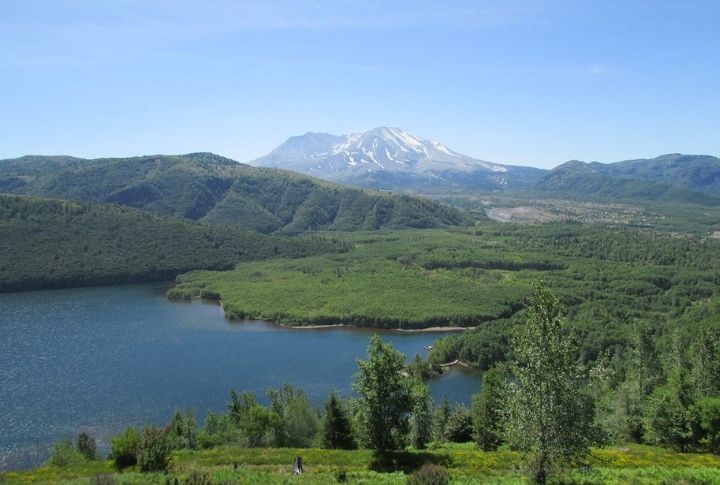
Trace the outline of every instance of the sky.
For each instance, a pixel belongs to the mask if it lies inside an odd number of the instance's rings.
[[[302,0],[287,1],[171,0],[0,0],[0,159],[32,154],[63,154],[89,158],[210,151],[247,163],[265,154],[290,137],[311,131],[345,134],[394,125],[419,136],[443,143],[455,151],[489,161],[549,168],[571,159],[608,162],[677,152],[720,156],[720,1],[567,0],[440,1]]]

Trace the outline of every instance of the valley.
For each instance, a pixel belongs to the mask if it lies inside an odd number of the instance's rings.
[[[232,478],[283,481],[284,471],[265,468],[294,442],[322,468],[341,473],[316,446],[329,411],[318,408],[334,391],[360,447],[371,447],[356,370],[368,342],[399,349],[391,375],[400,372],[418,407],[401,411],[408,428],[398,428],[398,442],[406,447],[391,465],[363,461],[365,451],[347,452],[356,478],[393,483],[437,458],[457,484],[469,479],[478,467],[510,483],[519,479],[511,464],[522,459],[502,444],[499,452],[481,440],[478,405],[494,389],[490,375],[508,383],[522,355],[518,339],[537,315],[537,295],[545,291],[563,323],[558,327],[583,377],[573,388],[591,405],[600,438],[583,437],[593,446],[591,457],[613,452],[605,443],[668,459],[666,468],[652,469],[644,462],[631,472],[619,465],[594,464],[595,482],[611,477],[691,476],[667,447],[695,452],[691,459],[710,464],[706,475],[714,478],[712,426],[703,421],[714,417],[720,275],[720,206],[712,194],[650,182],[618,181],[594,167],[587,179],[584,166],[572,163],[519,186],[496,179],[492,187],[474,177],[514,173],[503,166],[467,161],[468,186],[438,184],[432,169],[409,179],[398,169],[390,179],[404,181],[401,193],[349,187],[276,168],[257,168],[210,154],[185,155],[87,160],[68,157],[28,157],[0,162],[0,299],[5,299],[0,331],[15,350],[2,356],[12,385],[2,405],[14,411],[0,425],[8,439],[0,444],[1,468],[25,468],[49,460],[50,466],[27,472],[4,472],[0,477],[14,483],[82,480],[99,473],[142,482],[153,478],[137,450],[129,470],[107,470],[107,462],[78,458],[76,445],[62,440],[79,430],[91,435],[105,455],[143,424],[142,439],[171,440],[161,470],[187,481],[196,479],[183,460],[207,462],[206,453],[263,454],[259,465]],[[680,419],[696,429],[685,449],[656,417],[663,411],[662,391],[672,393],[680,371],[694,389]],[[636,394],[634,368],[640,351],[652,356],[647,392]],[[72,394],[99,403],[109,394],[113,405],[71,406],[67,400]],[[226,476],[224,460],[211,467],[194,464],[210,476]],[[52,402],[52,414],[24,406],[20,402]],[[100,286],[175,279],[173,284]],[[173,409],[192,408],[163,426]],[[420,415],[427,421],[421,443],[417,437]],[[420,139],[410,138],[418,150],[433,153]],[[24,342],[32,342],[37,361],[30,359]],[[294,427],[292,413],[301,413],[304,426]],[[442,144],[432,144],[433,149],[455,158]],[[242,390],[224,405],[230,389]],[[583,472],[570,466],[565,477]]]

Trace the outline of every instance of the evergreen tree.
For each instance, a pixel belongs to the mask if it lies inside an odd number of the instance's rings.
[[[81,453],[88,459],[92,460],[96,459],[97,455],[96,446],[96,441],[86,433],[83,432],[79,434],[77,441],[77,450]]]
[[[686,366],[680,339],[676,333],[673,343],[673,351],[667,364],[668,379],[666,383],[656,388],[649,398],[646,408],[645,419],[646,438],[649,442],[669,446],[681,451],[688,451],[693,443],[693,388]]]
[[[323,423],[323,447],[330,449],[353,449],[357,448],[357,443],[353,436],[351,424],[345,411],[340,401],[333,391],[325,404],[325,413]]]
[[[447,435],[446,431],[448,422],[451,414],[451,407],[447,395],[444,395],[442,404],[435,409],[433,420],[433,439],[439,443],[447,441]]]
[[[410,385],[412,381],[402,375],[401,371],[405,366],[405,357],[389,344],[385,343],[376,335],[371,338],[367,361],[358,360],[359,371],[355,374],[353,387],[360,397],[359,401],[362,421],[367,430],[370,445],[377,454],[381,455],[390,450],[401,448],[405,443],[408,431],[409,418],[412,405]]]
[[[412,393],[413,399],[413,405],[411,423],[411,445],[417,449],[424,449],[431,438],[432,434],[432,404],[428,386],[420,381],[416,381],[413,387]]]
[[[485,451],[494,451],[502,444],[505,427],[507,396],[507,385],[503,373],[496,368],[492,368],[483,374],[483,382],[481,392],[473,396],[472,409],[474,433],[475,440],[479,447]]]
[[[690,355],[692,356],[692,377],[693,383],[699,395],[710,397],[720,397],[720,329],[711,329],[705,326],[700,329],[699,334],[693,343],[691,347]]]
[[[651,394],[654,387],[660,379],[661,371],[661,364],[655,344],[655,336],[651,328],[646,321],[637,321],[634,327],[633,340],[633,350],[632,357],[630,361],[630,369],[636,383],[638,394],[642,401]]]
[[[512,386],[510,405],[509,435],[511,443],[519,449],[528,453],[530,470],[534,481],[544,484],[553,468],[559,467],[569,459],[589,452],[589,447],[593,433],[593,402],[585,391],[586,369],[576,362],[577,346],[575,339],[563,332],[563,306],[541,283],[528,301],[527,317],[514,339],[514,348],[517,359],[512,368],[516,381]]]
[[[628,438],[636,442],[641,442],[644,438],[644,417],[649,397],[662,378],[662,368],[655,342],[656,336],[648,323],[644,319],[633,323],[630,352],[626,364],[625,381],[613,392],[614,396],[608,396],[601,405],[607,410],[603,413],[605,418],[612,418],[609,424],[606,419],[605,425],[610,424],[608,438],[622,440]]]
[[[408,368],[408,373],[411,378],[421,381],[423,381],[433,376],[433,372],[432,365],[428,361],[424,360],[417,354],[415,354]]]

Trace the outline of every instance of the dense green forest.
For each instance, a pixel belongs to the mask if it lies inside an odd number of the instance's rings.
[[[244,263],[227,272],[197,271],[179,277],[180,284],[169,293],[173,297],[186,297],[204,291],[221,295],[227,316],[234,318],[264,318],[292,325],[343,323],[389,328],[421,328],[433,326],[471,326],[477,329],[439,341],[431,355],[436,362],[447,362],[458,358],[475,367],[484,368],[508,357],[508,334],[523,314],[523,302],[533,284],[540,278],[555,291],[569,310],[569,320],[583,338],[582,351],[586,361],[606,350],[622,349],[628,342],[630,325],[636,318],[648,319],[664,333],[672,326],[680,326],[720,296],[720,240],[695,237],[681,237],[627,229],[613,229],[567,224],[527,226],[487,222],[470,231],[413,231],[343,234],[352,247],[347,253],[323,255],[293,260],[280,259]]]
[[[283,170],[251,167],[213,154],[198,153],[178,156],[151,156],[128,158],[85,160],[68,157],[44,157],[32,156],[0,161],[0,192],[101,203],[111,203],[143,209],[160,214],[219,224],[230,223],[253,228],[261,232],[293,234],[318,229],[345,230],[412,227],[421,228],[465,224],[468,218],[461,212],[428,199],[401,195],[393,195],[336,185]]]
[[[720,205],[720,199],[716,192],[712,191],[713,196],[708,193],[691,190],[682,186],[673,185],[670,177],[662,179],[651,179],[646,177],[644,180],[630,177],[632,172],[625,172],[618,170],[612,171],[613,163],[607,166],[600,164],[587,164],[576,161],[571,161],[559,166],[548,172],[542,180],[529,189],[541,192],[546,198],[559,195],[576,199],[586,200],[623,201],[653,201],[691,203],[713,206]]]
[[[590,164],[592,168],[599,172],[615,177],[653,181],[671,185],[720,197],[720,178],[718,174],[720,170],[720,159],[709,155],[692,155],[675,153],[663,155],[652,159],[627,160],[615,163],[605,164],[594,162]]]
[[[135,209],[104,205],[6,195],[0,195],[0,291],[10,291],[59,287],[165,280],[171,279],[180,273],[199,268],[230,269],[239,261],[277,257],[299,257],[327,251],[343,251],[342,245],[323,237],[290,238],[264,235],[236,226],[203,224],[180,219],[159,216]]]

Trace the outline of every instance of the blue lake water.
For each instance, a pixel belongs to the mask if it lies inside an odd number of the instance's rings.
[[[320,405],[332,390],[351,396],[351,382],[358,358],[364,358],[372,331],[346,328],[310,329],[287,329],[261,321],[227,322],[219,306],[202,302],[174,303],[164,298],[166,284],[146,284],[106,287],[0,294],[0,470],[34,466],[46,459],[51,442],[64,438],[74,438],[81,430],[91,433],[105,450],[109,436],[128,425],[165,424],[175,409],[193,409],[200,422],[207,411],[224,411],[231,389],[254,391],[263,401],[266,389],[288,383],[304,388],[315,404]],[[480,375],[470,371],[455,370],[429,382],[435,400],[447,395],[451,401],[468,403],[471,395],[480,389]],[[380,336],[410,357],[443,334],[382,332]]]

